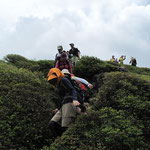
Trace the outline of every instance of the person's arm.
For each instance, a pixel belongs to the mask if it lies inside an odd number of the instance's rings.
[[[79,48],[75,48],[77,53],[77,57],[80,58],[80,53],[81,55],[80,50],[77,49]]]
[[[72,53],[72,49],[70,49],[69,52],[70,56]]]
[[[78,57],[80,60],[80,51],[78,51]]]
[[[57,60],[55,67],[56,68],[60,67],[59,66],[59,60]]]
[[[69,71],[72,75],[72,66],[69,60],[68,63],[69,67]]]
[[[85,79],[73,76],[74,77],[70,77],[74,80],[75,80],[79,81],[84,84],[91,89],[92,87],[93,89],[93,85],[91,84],[86,80]]]
[[[54,67],[56,66],[57,58],[57,53],[55,56]]]

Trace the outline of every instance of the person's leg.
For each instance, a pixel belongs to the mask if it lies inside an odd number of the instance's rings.
[[[50,121],[54,121],[58,123],[59,125],[61,122],[62,114],[62,110],[60,110],[62,109],[58,110],[56,114],[54,115]]]
[[[61,126],[61,125],[56,122],[51,120],[49,123],[49,126],[54,137],[54,138],[58,136],[61,136],[62,132],[63,132]]]
[[[71,61],[73,66],[77,64],[76,63],[78,62],[78,57],[77,56],[73,56],[71,59]]]
[[[75,55],[74,61],[75,65],[76,65],[78,61],[78,57],[76,56]]]
[[[65,128],[69,126],[72,122],[74,122],[75,119],[78,113],[78,111],[77,107],[73,106],[72,103],[66,103],[68,104],[64,104],[62,107],[62,127],[66,127]]]
[[[61,136],[62,132],[63,132],[60,124],[62,116],[62,114],[61,110],[59,110],[50,121],[49,124],[49,126],[54,136],[54,137]]]
[[[74,55],[71,59],[71,63],[73,67],[75,65],[74,62]]]

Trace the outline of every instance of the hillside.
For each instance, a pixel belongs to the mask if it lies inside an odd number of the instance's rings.
[[[49,69],[53,67],[54,60],[43,60],[37,61],[29,60],[19,55],[14,55],[10,54],[5,57],[5,59],[0,61],[0,111],[1,115],[0,120],[0,149],[3,150],[9,149],[28,150],[30,149],[45,150],[101,150],[139,149],[141,150],[150,149],[150,144],[149,140],[150,136],[150,68],[142,68],[126,65],[121,65],[98,59],[99,58],[85,56],[81,58],[77,65],[72,69],[75,75],[86,79],[91,82],[95,87],[91,90],[86,90],[86,101],[90,103],[87,115],[81,116],[78,117],[74,124],[71,125],[61,138],[54,139],[52,134],[48,127],[48,122],[53,115],[52,111],[55,107],[58,98],[57,91],[54,87],[47,83],[46,78]]]

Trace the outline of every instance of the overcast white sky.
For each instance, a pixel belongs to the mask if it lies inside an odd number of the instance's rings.
[[[118,59],[122,54],[128,56],[124,64],[128,64],[131,56],[136,57],[139,67],[146,67],[150,68],[150,0],[0,0],[0,59],[1,59],[8,54],[18,54],[30,59],[37,60],[54,59],[55,55],[57,52],[57,46],[62,45],[65,50],[70,50],[69,43],[73,42],[77,48],[81,51],[81,55],[95,56],[103,60],[109,60],[113,54]]]

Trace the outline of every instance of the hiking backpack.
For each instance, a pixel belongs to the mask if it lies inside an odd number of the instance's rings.
[[[75,89],[77,92],[77,96],[78,100],[82,105],[83,103],[85,98],[84,93],[82,89],[79,85],[79,83],[78,83],[73,79],[68,79],[70,80],[72,85]]]
[[[71,83],[74,88],[77,92],[77,100],[79,101],[80,105],[79,106],[81,110],[81,112],[85,112],[86,110],[85,106],[84,105],[84,100],[85,98],[84,93],[80,86],[79,85],[75,80],[70,78],[71,77],[66,77]],[[61,85],[65,88],[66,88],[64,85],[64,84]]]

